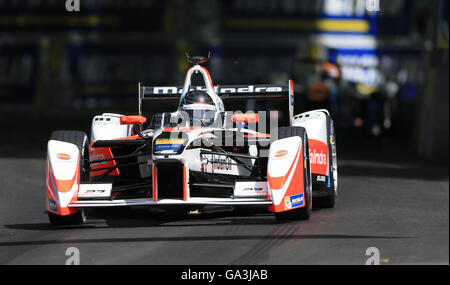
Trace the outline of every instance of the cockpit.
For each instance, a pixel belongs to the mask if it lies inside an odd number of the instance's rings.
[[[211,97],[207,92],[199,90],[191,90],[186,93],[181,97],[178,109],[178,112],[185,116],[189,118],[189,122],[191,126],[209,126],[213,123],[218,112],[215,103]]]

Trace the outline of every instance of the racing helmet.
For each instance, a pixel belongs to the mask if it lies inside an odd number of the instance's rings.
[[[185,113],[189,118],[190,125],[195,126],[210,126],[214,121],[218,112],[218,111],[214,102],[210,95],[207,92],[199,90],[191,90],[183,95],[181,98],[178,110]]]

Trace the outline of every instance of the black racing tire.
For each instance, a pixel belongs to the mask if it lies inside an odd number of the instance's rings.
[[[297,209],[291,210],[285,212],[275,213],[275,216],[278,221],[293,220],[308,220],[311,215],[312,204],[311,179],[311,174],[309,156],[309,150],[308,137],[305,128],[301,127],[280,127],[278,130],[278,139],[287,138],[297,136],[301,137],[305,145],[303,148],[303,161],[302,165],[304,176],[304,192],[305,206]]]
[[[86,218],[85,209],[81,209],[76,213],[71,215],[63,216],[57,215],[53,213],[48,212],[48,217],[51,225],[56,226],[80,225],[86,223]]]
[[[71,131],[64,130],[60,131],[53,131],[50,137],[50,140],[54,140],[66,142],[74,144],[78,147],[80,155],[79,157],[80,161],[80,182],[85,181],[89,181],[89,174],[87,162],[89,159],[89,143],[87,135],[83,132],[79,131]],[[55,226],[75,225],[84,224],[86,223],[86,218],[85,209],[81,209],[76,213],[71,215],[63,216],[57,215],[48,211],[48,217],[51,224]]]
[[[337,173],[337,158],[336,141],[333,121],[331,119],[327,114],[327,129],[328,137],[327,135],[330,163],[329,162],[330,180],[330,186],[328,195],[318,198],[315,204],[316,205],[321,208],[332,208],[335,206],[337,199],[337,184],[338,180]]]

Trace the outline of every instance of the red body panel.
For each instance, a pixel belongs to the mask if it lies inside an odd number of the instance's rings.
[[[314,174],[327,175],[328,159],[328,148],[327,144],[321,141],[316,140],[312,139],[309,139],[310,159],[311,169],[311,173]]]
[[[89,148],[89,153],[90,161],[92,162],[96,160],[106,159],[113,158],[113,154],[112,153],[111,148],[105,147],[98,147],[96,148],[92,147],[92,142]],[[90,176],[92,177],[102,175],[108,170],[103,170],[95,171],[95,169],[97,169],[116,166],[116,162],[113,160],[109,161],[108,161],[100,163],[92,163],[91,165],[91,169]],[[111,172],[107,175],[118,175],[120,174],[118,169],[116,168]]]

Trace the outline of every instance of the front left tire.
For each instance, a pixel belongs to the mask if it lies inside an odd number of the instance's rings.
[[[79,151],[80,169],[80,182],[87,181],[89,180],[89,173],[87,169],[87,161],[89,161],[89,143],[87,135],[83,132],[79,131],[70,131],[65,130],[61,131],[54,131],[51,135],[50,140],[55,140],[64,142],[71,143],[77,146]],[[75,225],[86,224],[86,216],[85,209],[79,209],[79,211],[74,214],[63,216],[48,212],[48,218],[50,223],[55,226]]]
[[[301,127],[280,127],[278,134],[278,139],[281,139],[291,137],[298,136],[302,139],[303,145],[303,160],[301,164],[303,169],[303,189],[305,204],[303,207],[297,209],[291,210],[285,212],[275,213],[276,219],[280,221],[287,220],[307,220],[311,217],[312,203],[312,196],[311,175],[309,155],[309,150],[308,137],[305,128]]]

